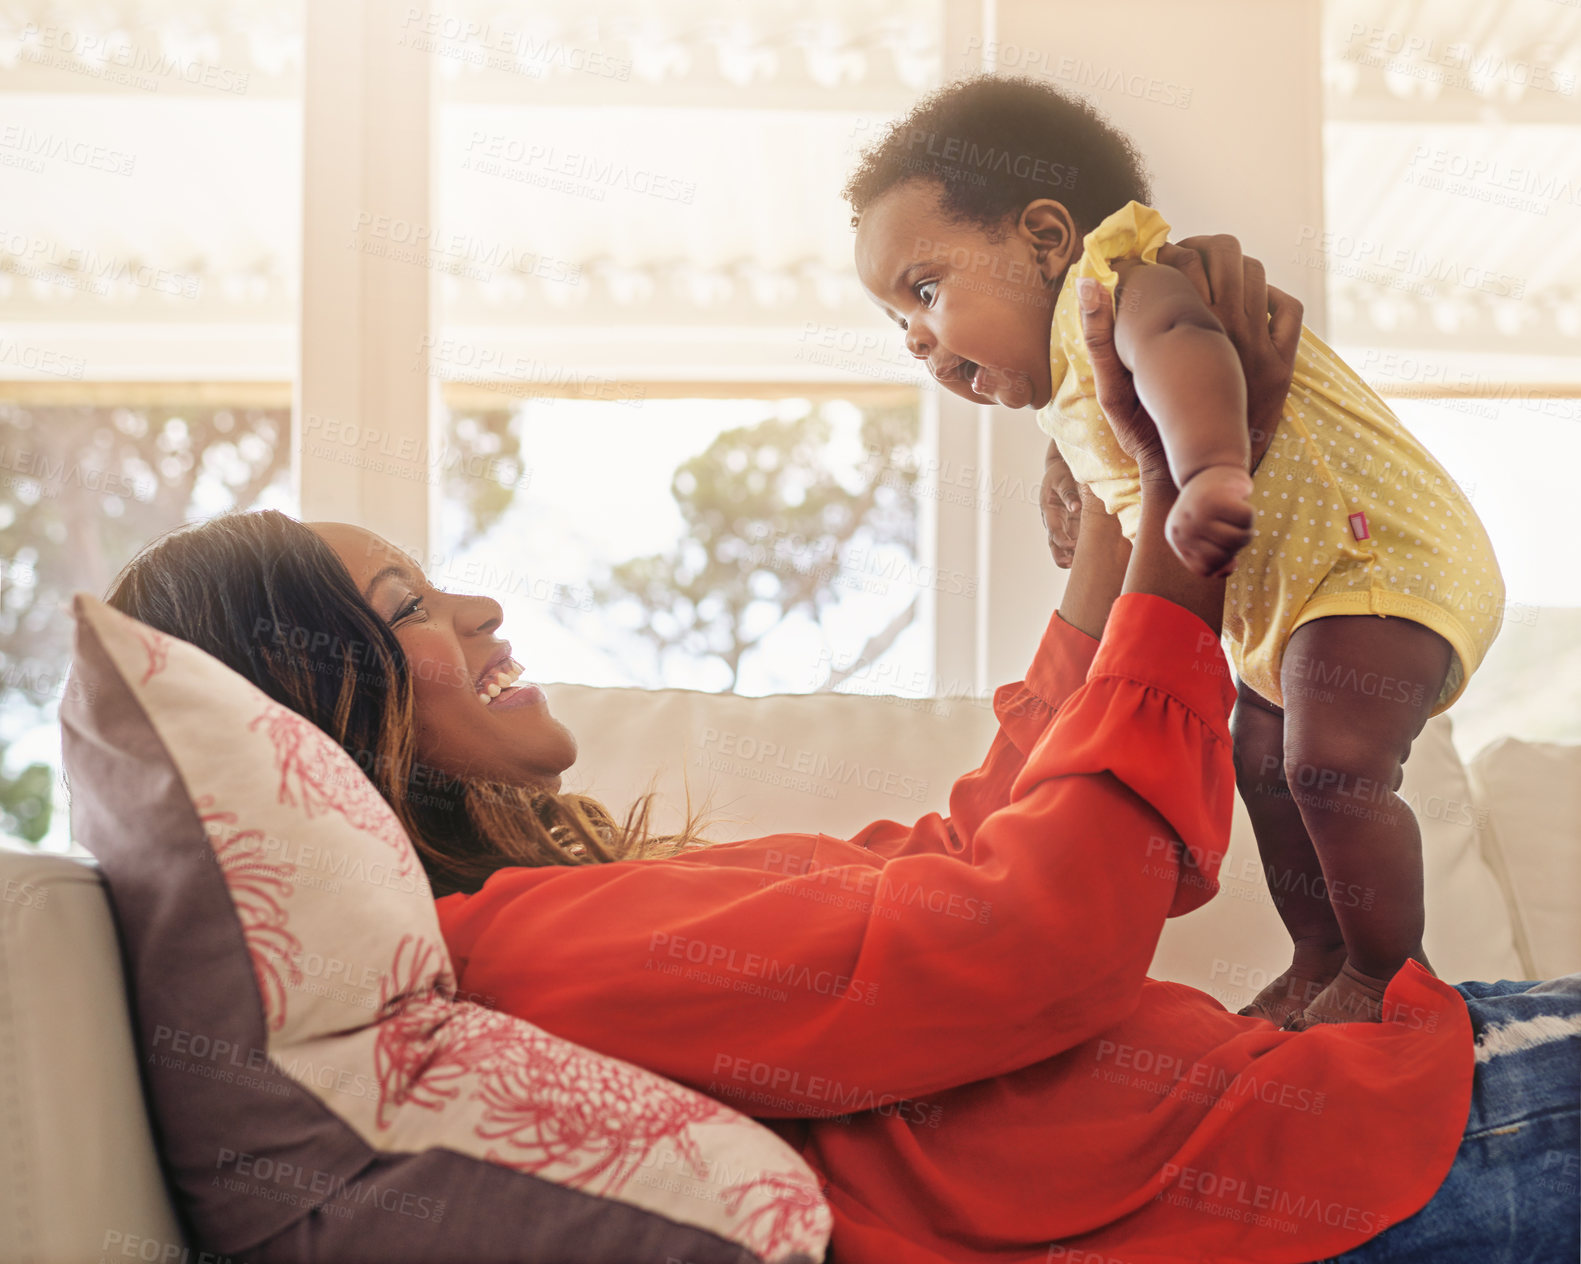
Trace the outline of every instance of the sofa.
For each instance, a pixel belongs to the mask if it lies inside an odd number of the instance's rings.
[[[0,1153],[8,1178],[0,1182],[0,1262],[63,1264],[137,1259],[189,1264],[206,1258],[188,1247],[164,1187],[143,1096],[114,924],[102,884],[91,861],[0,846]],[[951,781],[978,763],[994,732],[995,719],[985,698],[914,699],[834,694],[746,698],[671,690],[651,691],[551,685],[550,705],[579,737],[581,754],[566,787],[594,794],[619,812],[641,793],[655,792],[655,825],[673,830],[691,808],[707,810],[706,837],[719,842],[780,830],[846,835],[875,818],[906,820],[946,808]],[[1450,717],[1433,720],[1415,745],[1401,790],[1421,820],[1427,887],[1427,955],[1445,978],[1547,977],[1581,970],[1581,746],[1497,740],[1465,766],[1454,750]],[[1216,899],[1167,926],[1153,963],[1153,975],[1203,988],[1233,1009],[1245,1003],[1288,962],[1288,945],[1263,884],[1249,823],[1238,804]]]

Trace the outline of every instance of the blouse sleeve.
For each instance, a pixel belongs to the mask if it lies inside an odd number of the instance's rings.
[[[1148,593],[1118,599],[1087,677],[1036,738],[1002,805],[976,831],[974,863],[933,851],[886,860],[841,841],[787,835],[732,846],[718,864],[705,851],[677,859],[569,868],[502,869],[477,894],[440,901],[441,922],[466,991],[574,1041],[635,1062],[767,1117],[844,1114],[852,1100],[911,1098],[1044,1060],[1111,1026],[1134,1008],[1165,917],[1207,899],[1229,825],[1234,783],[1227,722],[1234,695],[1217,635],[1183,608]]]
[[[1024,680],[998,688],[992,701],[999,728],[980,767],[958,778],[951,789],[948,818],[931,813],[908,826],[889,820],[877,821],[852,838],[853,842],[887,859],[930,851],[958,854],[970,861],[974,854],[974,839],[984,820],[1010,801],[1011,788],[1032,750],[1065,700],[1082,684],[1100,642],[1053,614]]]

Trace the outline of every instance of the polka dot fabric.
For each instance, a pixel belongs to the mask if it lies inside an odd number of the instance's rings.
[[[1505,589],[1490,540],[1462,490],[1365,382],[1310,331],[1302,329],[1291,388],[1271,446],[1255,474],[1252,503],[1257,516],[1252,541],[1241,553],[1226,592],[1224,628],[1239,677],[1275,705],[1283,705],[1280,672],[1285,646],[1296,627],[1317,617],[1364,614],[1408,618],[1443,635],[1456,654],[1433,714],[1451,705],[1499,632]],[[1152,262],[1171,229],[1159,213],[1132,201],[1086,236],[1083,255],[1069,270],[1056,306],[1050,349],[1055,395],[1037,420],[1057,443],[1077,479],[1089,485],[1134,540],[1140,504],[1136,467],[1118,445],[1096,400],[1092,368],[1082,337],[1074,281],[1090,275],[1113,296],[1118,280],[1110,261],[1123,258]]]

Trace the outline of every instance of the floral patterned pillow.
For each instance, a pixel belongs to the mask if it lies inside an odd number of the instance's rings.
[[[823,1258],[831,1221],[814,1175],[787,1144],[753,1121],[698,1093],[460,996],[417,855],[380,795],[338,744],[205,653],[78,594],[75,677],[61,710],[74,836],[98,857],[114,907],[136,1020],[143,1077],[169,1183],[200,1248],[254,1260],[349,1260],[808,1261]]]

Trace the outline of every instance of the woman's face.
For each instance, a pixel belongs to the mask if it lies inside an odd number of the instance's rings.
[[[542,690],[524,677],[507,684],[518,671],[509,643],[493,635],[502,622],[502,609],[493,598],[445,593],[432,587],[410,557],[370,531],[344,523],[310,523],[310,527],[336,553],[373,609],[391,626],[408,660],[413,678],[417,753],[421,762],[451,776],[560,788],[560,774],[574,763],[578,747],[569,729],[551,715]]]

